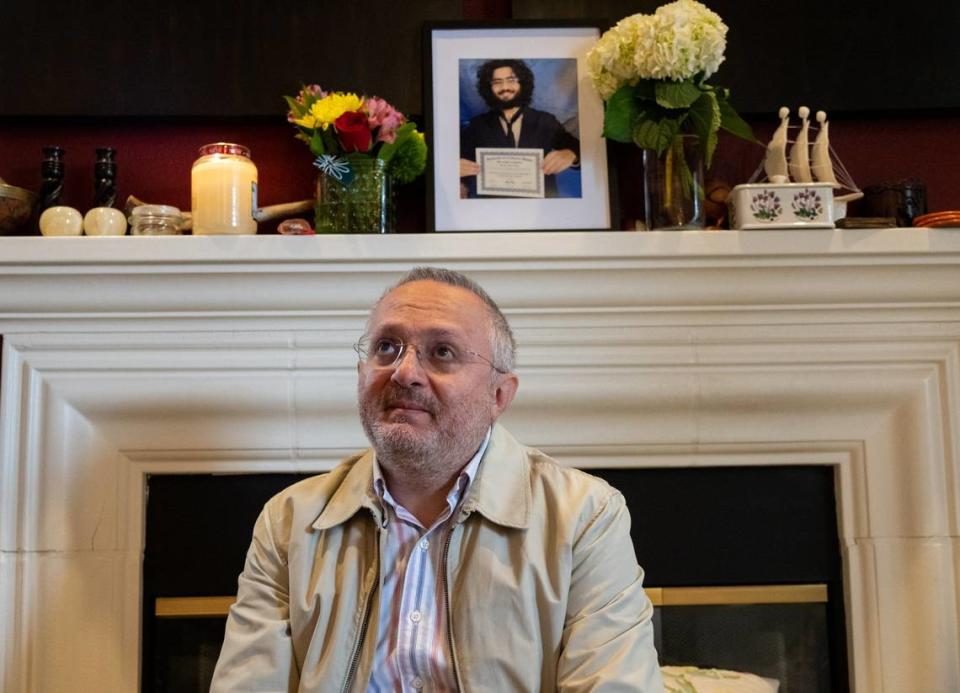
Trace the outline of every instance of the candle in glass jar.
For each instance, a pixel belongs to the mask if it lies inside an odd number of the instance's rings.
[[[200,147],[200,158],[194,162],[192,170],[192,204],[193,234],[256,234],[257,223],[253,215],[257,204],[257,170],[250,158],[250,150],[241,145],[221,142]]]

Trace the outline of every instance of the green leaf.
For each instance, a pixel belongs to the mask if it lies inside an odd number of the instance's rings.
[[[727,100],[725,95],[718,94],[718,101],[721,120],[720,127],[736,136],[751,142],[759,143],[753,133],[751,128],[736,112]]]
[[[388,163],[394,156],[400,147],[404,144],[405,140],[412,136],[416,129],[415,122],[409,121],[399,127],[396,131],[396,136],[393,143],[384,143],[378,153],[377,158],[381,159]]]
[[[335,155],[342,153],[342,152],[337,136],[336,138],[335,127],[332,125],[325,129],[318,127],[316,131],[321,136],[323,145],[327,153]]]
[[[301,118],[305,111],[305,107],[297,102],[294,97],[287,96],[283,96],[283,98],[287,104],[290,112],[293,113],[296,118]]]
[[[664,118],[659,120],[651,119],[642,119],[638,121],[633,130],[633,142],[642,149],[652,149],[657,151],[658,155],[665,152],[679,132],[680,128],[679,120],[672,118]]]
[[[720,127],[721,118],[716,96],[714,92],[707,91],[702,93],[690,108],[689,115],[693,130],[699,140],[704,156],[705,168],[709,168],[717,142],[717,132]]]
[[[604,120],[603,137],[619,142],[628,143],[632,141],[632,125],[637,116],[637,107],[634,96],[633,88],[625,86],[617,90],[607,102]]]
[[[701,90],[690,81],[658,81],[655,86],[656,101],[658,105],[670,109],[681,109],[690,107],[701,95]]]
[[[311,153],[318,157],[327,153],[320,130],[316,130],[309,140],[309,146]]]

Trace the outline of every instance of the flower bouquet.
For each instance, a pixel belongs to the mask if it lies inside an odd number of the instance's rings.
[[[295,97],[284,96],[289,108],[287,118],[297,129],[296,137],[307,143],[315,158],[314,164],[319,170],[315,216],[317,233],[374,232],[390,232],[393,224],[393,183],[407,183],[421,175],[426,167],[427,149],[424,137],[406,117],[383,99],[342,92],[325,92],[317,84],[303,87]]]
[[[696,0],[677,0],[658,8],[653,15],[637,14],[624,18],[602,36],[586,57],[589,76],[606,104],[603,136],[619,142],[633,143],[644,150],[648,226],[671,228],[689,228],[702,226],[703,175],[701,161],[709,167],[721,128],[746,139],[756,141],[749,126],[740,118],[729,103],[729,90],[708,84],[706,80],[717,71],[724,58],[728,28],[718,15]],[[666,207],[660,217],[654,207]],[[651,200],[651,195],[663,195],[661,200]]]

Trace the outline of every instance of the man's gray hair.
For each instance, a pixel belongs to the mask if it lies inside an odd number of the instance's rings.
[[[515,365],[516,344],[510,326],[497,304],[481,286],[463,274],[450,269],[426,266],[420,266],[412,269],[383,293],[377,303],[392,291],[406,284],[421,281],[432,281],[464,289],[474,294],[484,302],[487,308],[492,328],[491,341],[494,367],[505,372],[512,372]]]

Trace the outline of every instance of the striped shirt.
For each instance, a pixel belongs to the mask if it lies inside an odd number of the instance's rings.
[[[376,459],[374,463],[374,488],[382,503],[387,521],[381,564],[382,584],[376,647],[368,693],[440,693],[457,690],[447,639],[447,606],[444,598],[442,568],[444,547],[459,506],[475,476],[490,438],[489,430],[480,448],[461,473],[446,497],[447,507],[430,528],[424,528],[417,519],[391,496]]]

